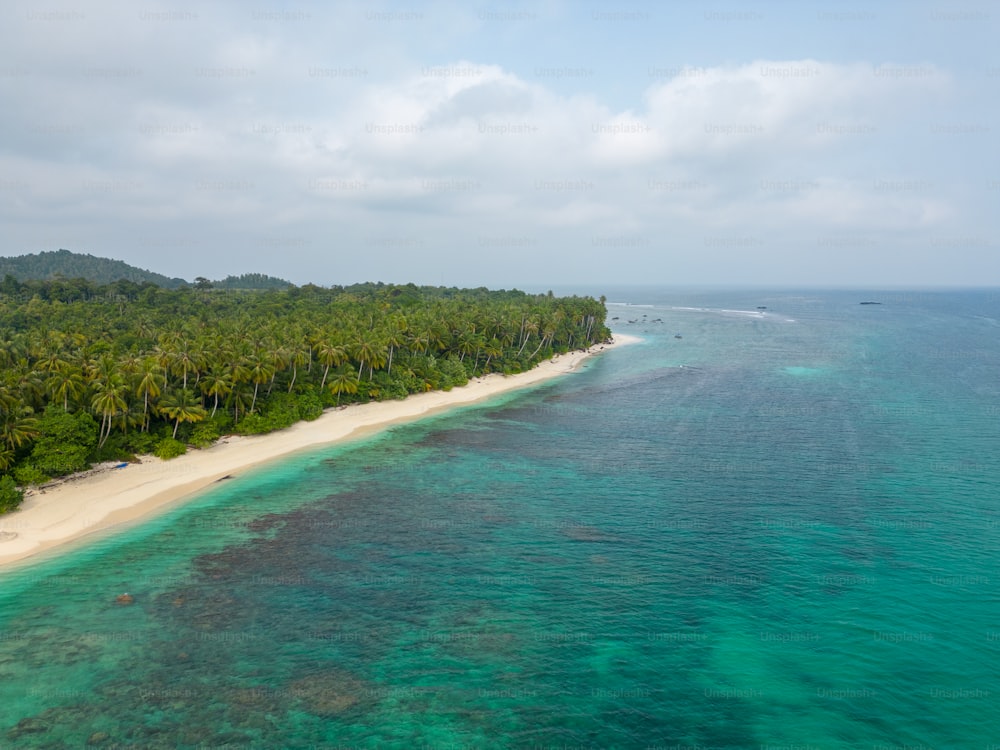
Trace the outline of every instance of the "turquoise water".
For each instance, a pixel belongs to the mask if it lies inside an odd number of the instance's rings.
[[[673,292],[633,289],[607,293],[613,330],[643,336],[639,344],[609,351],[558,382],[393,430],[366,442],[305,455],[223,483],[182,509],[54,559],[0,574],[0,747],[285,747],[958,748],[1000,746],[1000,595],[1000,457],[1000,296],[994,293]],[[132,605],[115,604],[123,590],[136,598]]]

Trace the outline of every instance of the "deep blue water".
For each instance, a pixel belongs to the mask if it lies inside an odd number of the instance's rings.
[[[643,340],[590,359],[583,370],[541,387],[402,427],[361,443],[311,453],[235,478],[176,511],[56,558],[0,574],[0,747],[280,747],[963,748],[1000,746],[1000,511],[1000,292],[695,292],[634,289],[605,290],[613,329]],[[131,607],[114,603],[122,590],[136,596]]]

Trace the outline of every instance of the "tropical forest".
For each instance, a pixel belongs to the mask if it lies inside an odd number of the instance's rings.
[[[328,408],[460,386],[472,378],[489,373],[517,374],[558,353],[585,348],[608,339],[604,299],[518,292],[371,283],[329,287],[242,288],[205,281],[173,288],[121,279],[107,284],[81,278],[22,279],[8,273],[0,286],[0,513],[17,508],[26,488],[109,461],[131,461],[147,453],[167,459],[232,434],[260,434],[319,417]]]

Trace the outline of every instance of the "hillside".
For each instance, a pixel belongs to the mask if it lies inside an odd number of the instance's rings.
[[[82,278],[97,284],[104,285],[123,279],[139,284],[148,282],[167,289],[175,289],[191,283],[181,278],[173,278],[128,264],[123,261],[61,250],[10,257],[0,257],[0,279],[9,274],[21,282],[50,280],[60,277],[67,279]],[[292,282],[258,273],[247,273],[239,276],[230,275],[222,281],[209,282],[213,288],[235,290],[262,289],[281,289],[293,286]]]
[[[185,284],[185,280],[166,276],[130,265],[122,261],[61,250],[13,257],[0,257],[0,277],[10,274],[20,281],[35,280],[49,280],[61,276],[66,279],[83,278],[99,284],[106,284],[123,279],[137,283],[149,282],[165,288],[176,288]]]

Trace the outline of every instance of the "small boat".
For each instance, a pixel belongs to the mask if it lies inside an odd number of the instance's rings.
[[[676,339],[682,339],[683,337],[679,334],[675,334],[674,337]]]

